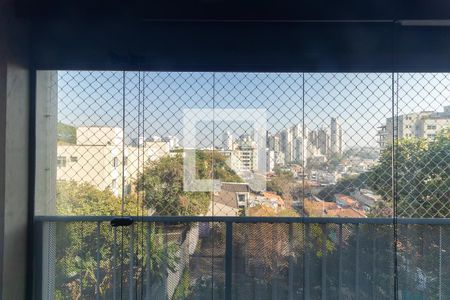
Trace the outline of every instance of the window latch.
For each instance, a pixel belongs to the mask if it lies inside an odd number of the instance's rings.
[[[119,227],[128,226],[132,225],[134,221],[133,220],[131,217],[119,217],[112,219],[110,223],[112,227]]]

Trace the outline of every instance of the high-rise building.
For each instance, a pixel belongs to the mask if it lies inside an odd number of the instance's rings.
[[[225,131],[222,135],[222,144],[221,146],[223,150],[232,150],[233,148],[233,138],[232,134],[228,131]]]
[[[285,164],[290,162],[291,161],[292,153],[292,144],[293,142],[292,131],[288,129],[285,129],[280,132],[280,152],[284,153],[285,159]]]
[[[299,137],[294,139],[294,148],[293,150],[294,156],[292,161],[297,163],[302,164],[307,161],[308,155],[307,149],[308,143],[307,139]]]
[[[330,137],[326,128],[320,128],[317,132],[317,147],[322,155],[328,155],[330,151]]]
[[[276,164],[274,163],[276,162],[275,155],[276,157],[275,151],[271,150],[270,151],[268,147],[266,155],[266,162],[267,160],[266,167],[266,171],[269,172],[273,172]]]
[[[291,129],[293,139],[291,153],[291,162],[302,163],[302,162],[307,160],[307,150],[308,138],[307,140],[308,135],[307,131],[303,132],[303,124],[299,124],[294,126]]]
[[[323,128],[313,131],[309,132],[308,136],[309,138],[309,142],[308,142],[311,155],[328,155],[330,151],[330,136],[327,129]]]
[[[270,151],[278,152],[282,151],[280,149],[280,134],[276,133],[278,134],[270,135],[268,135],[268,147]]]
[[[340,154],[342,154],[342,128],[340,123],[338,119],[336,118],[331,118],[331,124],[330,129],[331,127],[330,142],[330,147],[331,153]]]
[[[280,139],[280,135],[281,134],[277,133],[273,135],[272,134],[268,134],[267,141],[266,162],[267,161],[266,167],[266,171],[269,172],[273,172],[275,166],[280,165],[284,165],[285,163],[285,158],[284,153],[281,152]]]

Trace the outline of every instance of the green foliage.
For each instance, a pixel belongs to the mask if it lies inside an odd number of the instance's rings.
[[[282,195],[286,192],[285,188],[286,186],[291,184],[295,181],[291,172],[281,171],[283,170],[276,169],[275,172],[276,175],[267,182],[267,190],[270,191],[277,193],[278,195]]]
[[[64,181],[58,181],[56,187],[56,209],[58,215],[69,215],[73,216],[80,215],[95,215],[99,216],[122,215],[122,200],[107,189],[102,191],[93,185],[88,183],[79,183],[72,181],[68,182]],[[124,215],[137,215],[142,214],[142,207],[138,207],[137,195],[132,193],[126,196],[124,200]]]
[[[76,144],[76,127],[62,123],[59,122],[57,125],[57,142],[60,144]]]
[[[136,184],[138,192],[143,192],[146,206],[150,209],[154,210],[157,215],[198,215],[206,213],[211,199],[211,194],[207,192],[185,192],[183,188],[183,158],[181,154],[177,154],[173,156],[165,156],[156,161],[148,163],[142,175],[137,179]],[[225,157],[216,151],[196,151],[196,178],[201,179],[209,179],[214,178],[229,182],[243,182],[236,174],[226,163]]]
[[[268,191],[274,192],[280,196],[288,203],[290,203],[295,200],[299,200],[303,194],[302,189],[303,189],[303,185],[294,179],[292,173],[289,171],[276,170],[276,175],[269,180],[266,187]]]
[[[190,276],[189,269],[185,268],[182,274],[180,282],[177,287],[172,297],[172,300],[177,300],[184,299],[188,298],[191,293],[191,289]]]
[[[350,195],[350,193],[356,190],[363,188],[367,188],[366,182],[367,178],[367,174],[364,173],[356,176],[350,176],[342,179],[338,181],[335,185],[331,185],[324,188],[319,191],[318,196],[321,200],[332,202],[335,200],[334,197],[335,194],[341,194]]]
[[[206,274],[201,276],[191,283],[189,291],[190,291],[188,295],[181,299],[189,300],[208,299],[225,299],[224,290],[225,290],[223,281],[219,280],[215,277],[210,275],[207,271]]]
[[[374,159],[374,160],[378,159],[379,153],[378,149],[377,148],[367,147],[353,147],[353,148],[346,150],[343,155],[343,158],[358,157],[362,159]]]
[[[450,191],[448,187],[450,186],[450,129],[446,129],[437,135],[435,139],[430,141],[423,139],[404,139],[400,140],[394,144],[394,148],[390,147],[384,150],[381,155],[378,165],[372,169],[368,176],[367,182],[370,188],[382,196],[385,201],[391,202],[392,196],[391,168],[392,162],[392,153],[394,149],[397,191],[397,207],[398,215],[402,217],[450,217]]]
[[[80,282],[83,281],[83,296],[89,298],[95,298],[95,287],[98,280],[96,276],[97,264],[97,255],[99,255],[99,292],[102,298],[108,298],[112,288],[112,278],[114,270],[113,259],[114,243],[117,250],[124,249],[130,249],[131,237],[131,227],[118,228],[115,241],[112,227],[107,223],[102,223],[97,228],[97,223],[89,222],[76,222],[74,223],[60,223],[56,228],[56,240],[59,244],[56,248],[56,299],[79,299],[81,295]],[[121,198],[117,197],[109,190],[100,191],[92,184],[71,182],[57,182],[57,211],[59,215],[121,215]],[[148,251],[144,251],[138,256],[134,258],[136,266],[135,274],[142,276],[148,264],[151,275],[150,279],[153,284],[158,284],[167,275],[165,269],[175,272],[179,259],[178,255],[179,247],[176,243],[169,241],[165,246],[163,229],[150,222],[147,227],[141,228],[144,224],[135,224],[135,235],[138,230],[145,242],[145,247],[149,247]],[[131,194],[126,196],[124,203],[124,215],[136,215],[138,207],[137,194]],[[128,265],[130,257],[126,250],[119,258],[124,265]],[[140,239],[134,238],[134,249],[142,247]],[[127,278],[128,268],[125,268],[123,278]]]
[[[161,282],[166,275],[165,271],[165,266],[170,272],[175,272],[180,259],[177,254],[179,249],[179,245],[174,242],[168,242],[166,246],[164,246],[164,235],[163,228],[157,226],[153,223],[150,223],[146,233],[148,238],[147,245],[150,248],[146,252],[150,254],[150,260],[143,260],[149,262],[150,278],[152,282]]]
[[[330,155],[328,159],[328,165],[327,163],[328,168],[330,171],[334,171],[337,167],[342,161],[344,156],[337,153],[334,153]]]
[[[324,249],[327,254],[332,252],[335,250],[335,246],[333,242],[332,240],[331,242],[329,235],[326,236],[324,231],[324,227],[318,224],[311,224],[310,227],[310,237],[311,237],[309,246],[311,251],[315,253],[316,257],[319,258],[323,257],[324,253]],[[325,241],[325,249],[323,247]]]
[[[101,223],[98,228],[95,222],[75,222],[73,223],[60,223],[56,228],[56,240],[59,244],[56,248],[56,270],[55,283],[57,299],[79,299],[81,295],[80,282],[83,282],[83,299],[94,299],[97,280],[99,287],[99,295],[104,299],[110,299],[113,286],[113,272],[120,276],[117,272],[121,265],[128,266],[130,262],[130,248],[132,243],[135,250],[134,263],[134,270],[135,280],[139,281],[146,271],[150,271],[150,283],[156,286],[161,284],[167,275],[167,271],[175,272],[179,261],[179,245],[171,240],[164,244],[165,234],[161,226],[157,226],[153,223],[145,224],[136,224],[132,227],[118,227],[114,239],[114,229],[107,223]],[[130,269],[127,267],[122,269],[122,278],[128,278]],[[99,269],[100,278],[97,278],[97,265]],[[134,229],[134,240],[130,235]]]
[[[204,179],[212,178],[219,179],[224,182],[243,182],[243,180],[231,169],[227,163],[227,159],[224,155],[217,151],[204,151],[196,150],[196,158],[197,178]]]

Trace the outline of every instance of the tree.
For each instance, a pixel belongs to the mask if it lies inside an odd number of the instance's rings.
[[[94,185],[87,183],[79,183],[72,181],[68,182],[58,181],[56,187],[56,208],[58,215],[80,216],[92,215],[101,216],[122,215],[122,200],[113,194],[110,189],[100,190]],[[124,197],[124,215],[140,215],[142,212],[142,207],[138,207],[137,195],[132,193]]]
[[[332,171],[336,170],[337,166],[341,163],[343,159],[343,155],[338,153],[333,153],[329,155],[327,164],[330,171]]]
[[[350,195],[350,193],[356,190],[363,188],[368,188],[366,183],[367,179],[367,174],[364,173],[356,176],[349,176],[340,180],[334,185],[332,185],[325,187],[318,192],[318,197],[323,200],[330,202],[334,202],[334,194],[341,194]]]
[[[228,165],[226,157],[218,151],[196,151],[197,174],[198,178],[206,179],[209,178],[219,179],[224,182],[243,182],[242,178],[237,175]]]
[[[150,270],[150,279],[152,284],[156,285],[161,282],[166,274],[166,269],[175,272],[179,258],[179,245],[174,242],[164,242],[164,233],[162,228],[154,223],[138,223],[131,227],[119,227],[114,235],[114,230],[108,222],[70,222],[66,223],[57,223],[55,230],[57,244],[55,257],[56,261],[55,292],[55,299],[67,299],[68,294],[72,300],[82,298],[95,299],[97,280],[98,280],[98,294],[105,299],[112,298],[113,280],[113,273],[117,273],[118,265],[114,266],[114,246],[118,257],[116,263],[129,266],[131,252],[120,249],[130,249],[131,243],[137,253],[142,252],[134,257],[135,267],[134,272],[136,283],[145,277],[144,270]],[[122,199],[114,195],[109,189],[101,190],[91,184],[59,181],[57,185],[57,209],[58,215],[78,215],[117,216],[122,215]],[[132,193],[125,197],[123,215],[139,215],[139,210],[144,209],[140,205],[136,194]],[[129,268],[124,268],[122,278],[128,278]],[[148,251],[141,249],[144,243],[149,247]],[[134,239],[130,237],[134,229]],[[97,278],[97,269],[99,272],[100,278]],[[79,289],[83,285],[83,292]],[[99,260],[97,265],[97,256]]]
[[[61,145],[68,144],[76,144],[76,127],[59,122],[57,124],[57,140],[58,144],[63,144]]]
[[[368,174],[368,178],[367,183],[370,188],[382,196],[384,200],[392,205],[392,178],[391,174],[392,166],[392,152],[394,152],[394,158],[396,176],[395,180],[397,188],[397,208],[398,216],[403,217],[450,217],[450,192],[449,188],[450,182],[450,127],[437,134],[434,140],[418,139],[402,139],[395,142],[394,146],[389,147],[382,152],[379,162]]]
[[[167,155],[156,161],[150,162],[136,181],[136,185],[137,191],[144,194],[144,202],[147,207],[155,211],[155,214],[162,215],[198,215],[206,213],[211,200],[211,194],[208,192],[186,192],[183,188],[183,158],[181,154],[176,154],[173,156]],[[196,151],[196,177],[199,179],[219,179],[222,181],[242,182],[242,179],[227,165],[225,157],[216,151]]]
[[[295,200],[299,200],[302,194],[302,185],[293,178],[293,174],[289,171],[283,171],[278,169],[276,171],[276,175],[267,182],[267,190],[274,192],[283,198],[287,203],[291,203]]]

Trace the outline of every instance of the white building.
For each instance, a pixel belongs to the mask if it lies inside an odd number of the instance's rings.
[[[276,133],[278,134],[270,135],[269,133],[268,138],[268,145],[269,151],[280,152],[280,134]]]
[[[331,127],[330,125],[331,130],[330,139],[330,143],[331,153],[340,154],[342,154],[342,146],[343,148],[342,141],[342,128],[340,123],[338,119],[336,118],[331,118]]]
[[[289,163],[291,161],[292,153],[292,146],[293,140],[292,131],[288,129],[285,129],[280,132],[280,152],[284,153],[285,159],[285,164]]]
[[[76,130],[76,141],[77,145],[92,146],[104,146],[108,145],[113,146],[121,146],[123,141],[124,134],[122,128],[114,127],[109,127],[91,126],[89,127],[78,127]]]
[[[163,141],[167,143],[168,143],[170,151],[171,150],[173,150],[179,147],[179,139],[175,136],[170,136],[170,135],[162,138],[162,142]]]
[[[141,139],[135,140],[136,146],[125,146],[122,144],[123,138],[123,132],[121,128],[107,127],[80,127],[76,129],[76,144],[58,144],[56,165],[57,171],[57,180],[66,181],[85,182],[93,185],[102,190],[109,189],[116,195],[120,195],[122,191],[122,174],[126,185],[128,185],[135,179],[146,163],[156,160],[169,153],[170,148],[169,143],[161,140],[157,141],[146,141],[138,147]],[[126,187],[128,192],[130,187]]]
[[[232,151],[231,158],[231,168],[238,174],[243,174],[249,172],[253,173],[257,170],[258,166],[257,152],[256,148],[248,147],[240,147]]]
[[[245,175],[256,172],[258,169],[258,152],[257,145],[249,135],[242,135],[233,145],[233,150],[223,151],[224,155],[229,156],[229,163],[231,168],[239,175]]]
[[[306,162],[306,161],[308,157],[307,147],[308,143],[308,134],[306,128],[304,133],[303,127],[301,124],[294,126],[291,129],[292,134],[293,138],[291,154],[292,152],[291,161],[292,162],[301,163]]]
[[[266,158],[267,162],[266,169],[267,172],[273,172],[276,165],[276,152],[272,150],[267,149]]]
[[[222,134],[222,144],[221,146],[223,150],[232,150],[233,148],[233,138],[232,134],[228,131],[227,131]]]
[[[443,112],[423,111],[423,112],[401,115],[397,117],[397,125],[393,132],[393,118],[387,118],[385,125],[381,126],[378,132],[378,141],[381,148],[383,148],[392,143],[392,140],[394,135],[399,138],[421,138],[434,139],[437,133],[445,128],[449,128],[450,124],[450,106],[445,106]]]

